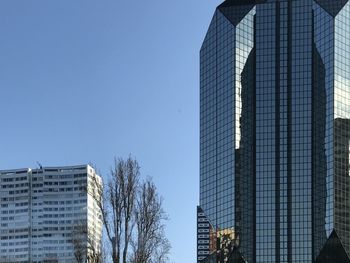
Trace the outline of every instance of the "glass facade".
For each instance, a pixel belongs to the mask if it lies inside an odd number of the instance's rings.
[[[200,56],[200,210],[198,223],[207,220],[210,231],[206,242],[201,234],[201,244],[218,243],[205,252],[208,262],[247,262],[251,263],[284,262],[349,262],[350,248],[350,48],[350,2],[343,0],[227,0],[217,8],[202,46]],[[228,251],[230,255],[222,256],[222,250]],[[198,262],[204,259],[203,250]],[[225,233],[225,243],[221,234]]]

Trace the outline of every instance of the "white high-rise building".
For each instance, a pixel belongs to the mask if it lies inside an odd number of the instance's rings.
[[[78,251],[72,241],[77,235],[75,229],[84,226],[87,230],[81,241],[86,243],[86,247],[93,246],[98,252],[101,248],[102,228],[101,214],[94,197],[90,195],[93,186],[92,181],[102,185],[101,178],[90,165],[81,166],[57,167],[41,167],[37,169],[26,169],[4,170],[0,171],[0,262],[33,263],[55,262],[60,263],[67,263],[76,262],[74,253]]]

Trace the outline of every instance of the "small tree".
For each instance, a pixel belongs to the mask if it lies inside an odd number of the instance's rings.
[[[87,232],[85,228],[87,228],[86,224],[81,223],[83,224],[78,224],[73,226],[72,237],[71,242],[73,246],[74,253],[74,257],[75,257],[77,263],[83,263],[87,254],[86,235]]]
[[[58,263],[59,261],[57,255],[58,254],[51,254],[53,255],[48,255],[43,261],[43,263]]]
[[[71,242],[72,242],[74,251],[74,256],[77,263],[83,263],[87,261],[93,263],[102,263],[102,249],[95,244],[95,240],[92,229],[88,228],[86,221],[81,221],[73,226],[73,230]]]

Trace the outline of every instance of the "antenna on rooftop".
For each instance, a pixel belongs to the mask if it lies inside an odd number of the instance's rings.
[[[39,163],[38,161],[36,162],[41,170],[42,170],[42,166],[41,163]]]

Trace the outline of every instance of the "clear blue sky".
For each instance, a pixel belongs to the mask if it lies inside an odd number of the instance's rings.
[[[168,1],[160,0],[142,1],[98,0],[0,0],[0,130],[0,169],[35,167],[38,160],[43,166],[70,165],[93,162],[103,174],[107,174],[112,165],[114,156],[127,157],[130,153],[138,159],[142,168],[142,174],[152,176],[165,200],[164,205],[171,219],[168,223],[167,233],[172,244],[171,261],[179,263],[195,263],[195,213],[198,200],[199,162],[199,50],[215,7],[221,1],[185,0]]]

